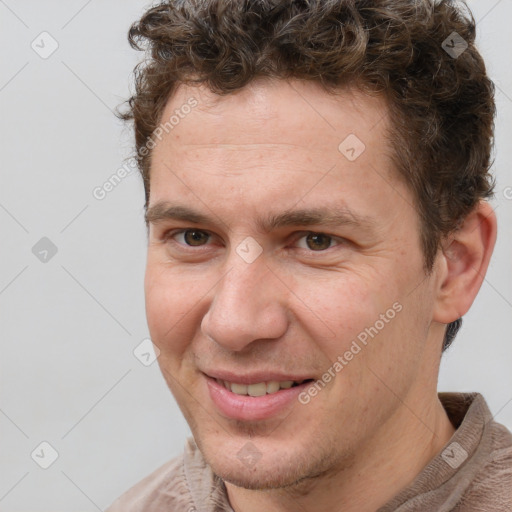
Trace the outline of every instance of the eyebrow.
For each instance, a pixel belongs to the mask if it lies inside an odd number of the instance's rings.
[[[320,225],[330,227],[348,226],[372,233],[376,227],[376,221],[369,216],[358,214],[345,207],[330,208],[326,207],[289,210],[279,213],[272,213],[265,218],[258,218],[256,225],[263,232],[269,232],[283,227]],[[216,220],[187,206],[173,204],[166,202],[160,202],[148,208],[145,214],[145,220],[147,224],[155,224],[169,220],[183,221],[197,224],[214,225]]]

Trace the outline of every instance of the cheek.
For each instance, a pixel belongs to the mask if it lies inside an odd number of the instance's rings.
[[[152,340],[164,356],[170,352],[178,354],[184,351],[193,337],[194,324],[193,323],[202,294],[203,286],[198,282],[183,279],[178,273],[167,268],[161,268],[148,262],[145,279],[145,296],[147,321]]]
[[[364,276],[353,274],[338,273],[319,280],[308,278],[296,283],[298,287],[297,295],[304,298],[303,302],[308,309],[305,308],[302,322],[305,329],[309,331],[313,339],[324,339],[325,352],[334,359],[347,348],[359,333],[379,319],[379,315],[392,306],[393,302],[383,286],[379,285],[374,274],[370,276]]]

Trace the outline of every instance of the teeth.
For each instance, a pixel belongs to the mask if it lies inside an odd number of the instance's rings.
[[[243,384],[238,384],[234,383],[227,389],[231,389],[232,392],[241,395],[247,395],[248,390],[248,386]]]
[[[264,396],[266,393],[266,389],[267,387],[265,382],[261,383],[253,384],[247,386],[247,391],[249,395],[255,397],[260,396]]]
[[[256,397],[263,396],[266,394],[272,394],[277,392],[281,389],[288,389],[292,387],[295,381],[270,381],[247,385],[244,384],[234,383],[218,379],[216,381],[227,389],[236,394]],[[296,384],[300,384],[304,382],[303,380],[299,381],[296,381]]]
[[[266,388],[266,393],[270,394],[279,391],[280,387],[280,383],[277,381],[271,381],[267,383]]]

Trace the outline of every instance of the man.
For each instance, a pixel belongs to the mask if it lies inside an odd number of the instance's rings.
[[[494,421],[481,394],[436,393],[441,352],[451,343],[485,276],[496,238],[496,217],[487,201],[494,189],[489,169],[494,113],[493,88],[475,46],[474,20],[462,6],[450,1],[410,0],[298,0],[294,1],[176,0],[152,8],[130,30],[130,41],[136,49],[147,43],[150,57],[136,74],[136,90],[124,119],[134,119],[139,165],[144,179],[149,240],[145,287],[148,324],[162,373],[193,432],[182,456],[164,465],[117,500],[109,511],[402,511],[503,511],[512,509],[512,434]]]

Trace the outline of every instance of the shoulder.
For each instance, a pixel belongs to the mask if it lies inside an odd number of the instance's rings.
[[[491,448],[485,458],[481,463],[479,470],[472,480],[457,507],[456,511],[484,512],[489,510],[502,511],[512,511],[512,433],[501,424],[491,421],[488,426],[491,443]]]
[[[105,512],[155,512],[163,510],[178,510],[183,511],[194,510],[192,497],[188,488],[184,467],[184,456],[180,455],[164,464],[120,496]]]

